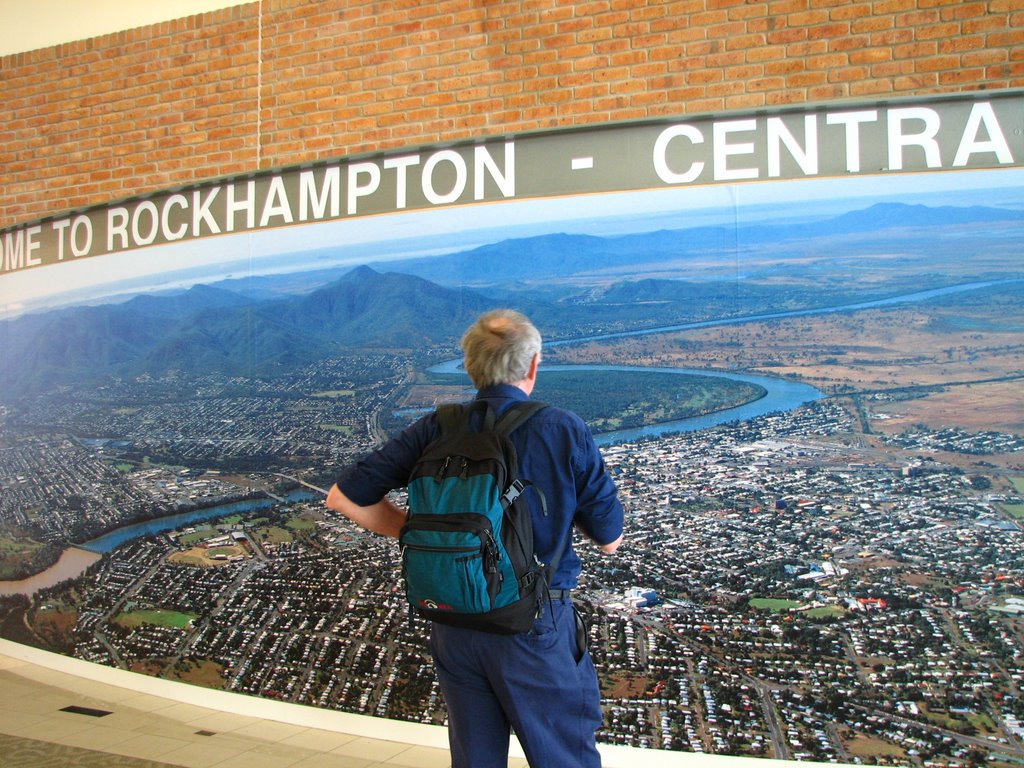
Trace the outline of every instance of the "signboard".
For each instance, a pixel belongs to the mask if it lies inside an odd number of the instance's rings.
[[[130,200],[19,226],[0,233],[0,274],[167,243],[291,225],[462,204],[671,187],[912,172],[1012,167],[1024,164],[1024,98],[1018,91],[919,101],[855,106],[835,105],[779,111],[708,116],[515,136],[361,157],[240,177]]]

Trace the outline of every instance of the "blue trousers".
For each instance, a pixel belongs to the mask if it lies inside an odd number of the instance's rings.
[[[576,622],[571,597],[550,602],[530,632],[514,635],[500,635],[432,623],[430,644],[440,685],[449,713],[449,738],[453,768],[507,768],[510,727],[516,733],[531,767],[538,768],[600,768],[601,762],[594,736],[601,723],[600,693],[591,654],[577,651]]]

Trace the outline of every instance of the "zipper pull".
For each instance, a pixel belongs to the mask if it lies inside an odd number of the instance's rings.
[[[443,480],[446,474],[452,458],[451,456],[447,456],[444,460],[440,467],[435,475],[435,481],[439,483]]]
[[[495,573],[497,570],[497,564],[501,559],[501,553],[499,549],[492,533],[488,531],[487,536],[487,541],[485,549],[486,553],[486,569],[488,573]]]

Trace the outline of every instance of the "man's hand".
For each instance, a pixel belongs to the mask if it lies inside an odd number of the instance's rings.
[[[366,506],[357,505],[346,496],[335,483],[328,493],[325,503],[328,508],[343,515],[365,529],[390,537],[397,538],[403,526],[407,520],[407,513],[386,498],[374,504]]]
[[[599,545],[600,550],[607,554],[611,554],[615,552],[623,542],[624,536],[620,535],[615,541],[603,545]]]

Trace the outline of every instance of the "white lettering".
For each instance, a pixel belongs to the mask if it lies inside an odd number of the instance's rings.
[[[231,184],[227,186],[226,231],[230,232],[234,231],[236,215],[240,212],[245,213],[245,229],[253,229],[255,225],[256,189],[256,184],[254,180],[250,180],[245,183],[246,197],[239,199],[236,196],[239,185]]]
[[[24,254],[24,230],[20,230],[5,233],[5,241],[3,267],[4,271],[14,271],[25,267]]]
[[[904,147],[919,146],[924,150],[927,168],[941,168],[941,155],[938,143],[935,138],[941,126],[939,115],[932,109],[920,107],[889,110],[888,116],[888,150],[890,170],[902,170],[904,165],[903,152]],[[917,119],[923,123],[922,131],[912,134],[904,133],[904,122]]]
[[[859,124],[877,121],[878,115],[876,110],[867,110],[833,114],[828,114],[825,119],[828,125],[845,125],[846,167],[848,172],[855,173],[861,171],[860,154],[860,135]]]
[[[424,195],[429,202],[435,205],[447,204],[456,201],[464,192],[467,180],[467,168],[461,155],[453,150],[443,150],[430,156],[424,166],[421,182]],[[451,190],[445,194],[438,193],[435,189],[433,179],[433,174],[438,165],[443,162],[451,163],[455,171],[455,179]]]
[[[981,102],[973,105],[953,163],[954,168],[966,166],[972,154],[979,153],[994,153],[999,164],[1008,164],[1013,162],[1013,157],[992,106],[987,102]],[[983,124],[988,136],[988,141],[979,140],[977,134]]]
[[[323,183],[318,195],[316,187],[316,178],[314,172],[310,170],[302,171],[299,178],[300,196],[299,205],[299,221],[305,221],[309,219],[309,209],[312,204],[313,219],[318,220],[325,218],[329,202],[331,216],[337,218],[340,214],[339,199],[340,177],[340,170],[336,165],[325,169]]]
[[[488,171],[492,180],[497,184],[499,190],[505,198],[515,197],[515,177],[514,142],[505,142],[504,147],[504,173],[498,168],[487,147],[482,145],[474,148],[474,200],[483,200],[485,196],[485,187],[484,170]]]
[[[3,271],[13,271],[41,264],[41,260],[32,256],[32,252],[40,247],[39,243],[35,240],[35,236],[41,231],[41,227],[37,225],[26,229],[19,229],[5,234],[3,248]]]
[[[27,228],[5,233],[4,242],[0,248],[3,253],[2,263],[4,271],[12,271],[40,265],[43,261],[32,253],[42,247],[36,238],[43,228],[39,225],[35,225]]]
[[[817,124],[814,115],[805,115],[804,120],[804,137],[805,147],[801,147],[780,117],[772,117],[767,120],[768,170],[769,177],[781,177],[781,146],[784,144],[805,175],[812,176],[818,174],[818,157]]]
[[[359,197],[370,195],[379,188],[381,177],[381,170],[376,164],[368,162],[354,163],[348,166],[347,181],[348,192],[347,197],[347,215],[355,215],[357,211],[357,203]],[[366,184],[359,184],[359,175],[369,176]]]
[[[91,251],[93,243],[93,230],[91,220],[85,215],[76,217],[72,225],[70,235],[70,244],[73,257],[79,257],[87,255]],[[78,234],[84,231],[85,236],[84,243],[79,244],[80,239]]]
[[[759,172],[756,167],[729,169],[726,162],[730,156],[754,153],[754,144],[750,142],[739,143],[729,145],[728,140],[729,134],[733,133],[754,131],[756,127],[756,120],[750,119],[713,124],[713,138],[714,176],[715,180],[741,180],[758,178]]]
[[[174,194],[167,199],[163,206],[161,214],[161,231],[165,239],[169,241],[180,240],[186,236],[188,229],[188,225],[184,222],[176,229],[171,229],[170,221],[172,209],[176,207],[183,209],[187,209],[188,205],[187,199],[181,194]]]
[[[135,245],[149,245],[154,242],[159,232],[159,213],[155,205],[152,201],[146,200],[139,204],[134,211],[132,218],[132,233]],[[149,231],[144,236],[141,229],[143,212],[147,213],[149,217]]]
[[[121,207],[117,207],[108,210],[107,215],[107,252],[113,252],[115,249],[114,239],[116,235],[120,235],[120,249],[127,249],[129,241],[127,229],[130,217],[126,208]]]
[[[64,257],[64,242],[66,231],[70,225],[70,219],[66,218],[52,222],[51,228],[57,232],[57,255],[58,261],[63,261]]]
[[[33,252],[39,249],[42,245],[38,242],[37,237],[40,233],[42,228],[40,225],[30,226],[26,231],[26,238],[27,242],[26,257],[27,266],[39,266],[42,262],[41,258],[33,256]]]
[[[268,226],[270,219],[275,216],[280,216],[285,224],[293,223],[293,217],[290,209],[290,205],[284,183],[280,176],[272,176],[270,187],[260,221],[260,227]]]
[[[384,161],[384,168],[389,170],[393,169],[397,171],[396,176],[396,209],[404,209],[407,205],[407,168],[420,164],[420,158],[415,155],[408,155],[394,158],[389,158]]]
[[[669,145],[673,139],[680,137],[687,138],[691,144],[701,144],[705,141],[702,133],[695,127],[688,125],[678,125],[666,129],[662,131],[655,143],[653,155],[654,166],[659,178],[666,183],[673,184],[689,183],[697,179],[703,171],[705,163],[694,161],[686,171],[676,172],[671,169],[667,161],[667,153]]]
[[[207,193],[206,199],[202,199],[202,192],[198,190],[194,191],[192,208],[193,212],[192,223],[192,237],[198,237],[202,235],[201,225],[205,223],[209,234],[219,234],[221,230],[210,210],[211,204],[221,191],[221,187],[215,187]]]

